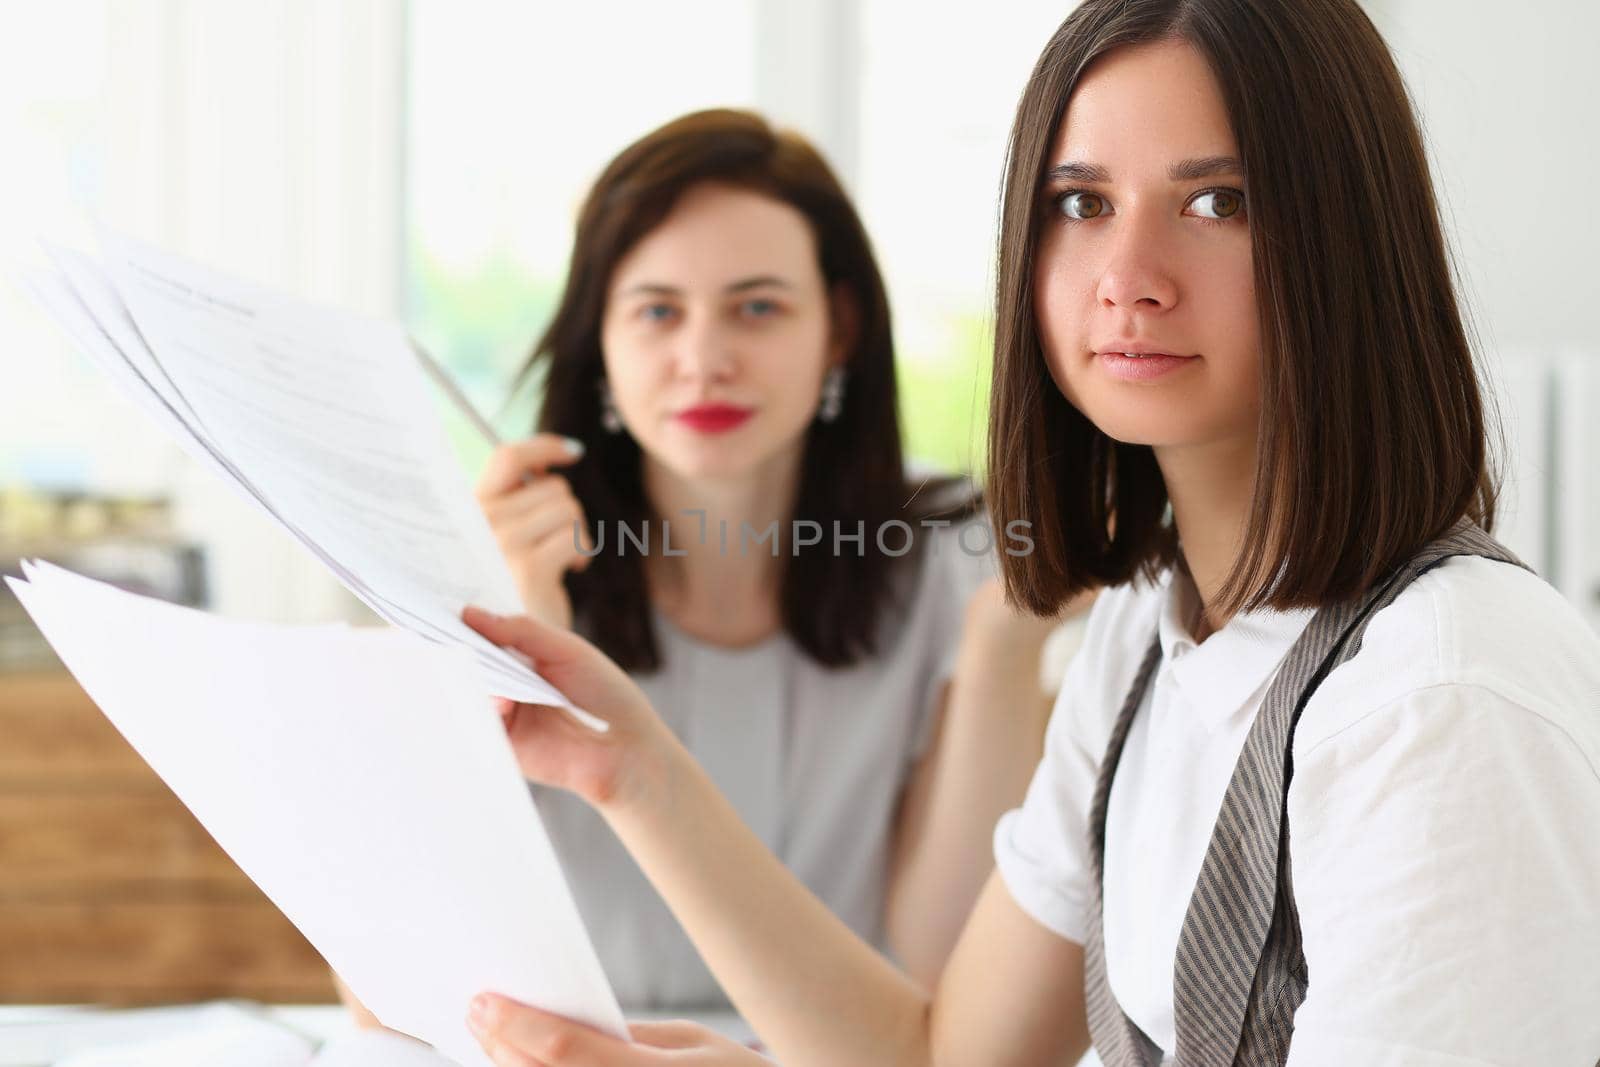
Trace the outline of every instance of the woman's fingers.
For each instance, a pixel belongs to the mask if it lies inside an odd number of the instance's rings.
[[[470,627],[495,644],[517,650],[532,659],[542,675],[548,669],[559,670],[580,662],[591,647],[578,636],[565,629],[544,623],[525,615],[507,616],[498,615],[473,606],[463,609],[462,619]],[[559,687],[560,683],[551,679]]]
[[[630,1035],[635,1042],[651,1047],[666,1050],[692,1049],[702,1047],[707,1043],[708,1031],[698,1024],[682,1020],[669,1020],[633,1023],[629,1025]]]
[[[586,570],[595,552],[582,505],[573,493],[569,483],[559,475],[547,475],[498,497],[479,501],[500,549],[525,588],[524,595],[543,592],[548,583],[558,583],[565,570]]]
[[[769,1060],[697,1024],[684,1021],[636,1023],[629,1027],[632,1043],[617,1040],[580,1023],[539,1010],[498,995],[485,993],[473,999],[467,1024],[482,1047],[500,1067],[661,1067],[666,1064],[692,1064],[696,1067],[749,1067],[770,1064]]]
[[[492,526],[498,528],[563,498],[572,497],[570,485],[560,474],[549,474],[535,477],[531,480],[494,497],[483,500],[480,505]]]
[[[491,455],[474,490],[480,501],[496,498],[521,484],[525,475],[537,475],[552,467],[565,466],[576,462],[583,455],[581,442],[554,434],[542,433],[523,440],[499,445]]]
[[[533,663],[535,670],[578,706],[610,720],[625,719],[637,714],[641,705],[648,706],[643,694],[625,672],[592,645],[568,629],[542,622],[528,616],[499,616],[470,607],[463,611],[463,621],[491,642],[524,653]]]
[[[493,643],[525,654],[536,671],[577,707],[604,721],[610,729],[596,732],[572,716],[538,705],[523,704],[505,726],[523,774],[534,781],[570,790],[600,809],[625,806],[663,787],[662,778],[677,772],[679,760],[689,758],[653,710],[647,696],[633,679],[595,647],[571,631],[524,616],[503,618],[471,607],[463,612],[463,622]]]
[[[504,1043],[479,1037],[480,1044],[496,1067],[550,1067],[550,1065],[524,1054]]]
[[[579,534],[576,541],[571,527],[562,527],[549,532],[531,548],[525,559],[528,567],[534,570],[556,573],[570,569],[581,570],[588,566],[593,556],[592,543],[586,531]]]
[[[646,1048],[632,1046],[581,1024],[492,994],[483,994],[473,1000],[468,1024],[480,1044],[496,1063],[508,1067],[524,1067],[530,1063],[546,1067],[653,1067],[661,1062],[660,1057]]]
[[[491,525],[497,540],[507,555],[523,552],[549,537],[557,536],[569,546],[587,539],[582,506],[569,495],[547,501],[538,507]]]

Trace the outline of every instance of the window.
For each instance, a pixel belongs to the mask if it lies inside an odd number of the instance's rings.
[[[901,404],[910,454],[952,469],[982,471],[992,334],[993,268],[1000,186],[1010,125],[1018,98],[1040,51],[1073,5],[1039,0],[978,6],[949,0],[931,0],[911,6],[901,0],[867,0],[863,7],[858,203],[872,233],[887,277],[900,353]]]
[[[448,366],[477,406],[507,437],[523,435],[532,424],[534,405],[526,390],[508,407],[507,387],[549,315],[563,283],[576,210],[593,177],[623,145],[683,112],[714,106],[755,107],[755,6],[752,0],[706,0],[689,6],[641,2],[564,6],[556,20],[544,5],[464,4],[417,0],[411,6],[408,88],[406,320],[415,337]],[[464,420],[452,419],[452,437],[474,473],[488,450]]]

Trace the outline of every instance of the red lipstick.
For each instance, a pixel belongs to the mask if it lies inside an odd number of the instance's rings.
[[[696,405],[679,413],[677,418],[696,431],[704,433],[721,433],[729,431],[743,424],[753,413],[752,409],[722,404]]]

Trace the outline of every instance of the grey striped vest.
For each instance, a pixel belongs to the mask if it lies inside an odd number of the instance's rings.
[[[1333,669],[1358,654],[1369,620],[1418,577],[1450,556],[1474,555],[1526,567],[1472,521],[1463,519],[1363,596],[1319,609],[1286,655],[1247,736],[1224,797],[1180,932],[1174,972],[1177,1067],[1280,1067],[1287,1059],[1294,1014],[1306,994],[1308,978],[1291,880],[1286,802],[1292,772],[1291,748],[1297,719],[1317,686]],[[1103,890],[1106,811],[1111,784],[1136,711],[1162,657],[1159,638],[1150,645],[1111,734],[1089,814],[1095,917],[1085,949],[1086,1010],[1095,1048],[1106,1067],[1154,1067],[1163,1053],[1124,1013],[1109,988],[1104,958]]]

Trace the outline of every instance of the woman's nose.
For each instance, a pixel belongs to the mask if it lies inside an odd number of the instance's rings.
[[[729,331],[707,316],[687,322],[679,335],[675,355],[679,373],[686,376],[711,380],[719,380],[729,377],[737,366],[737,355],[735,342]]]
[[[1122,308],[1147,310],[1168,310],[1176,304],[1178,297],[1177,284],[1167,264],[1170,260],[1156,226],[1132,217],[1115,239],[1097,285],[1097,296],[1106,308]]]

